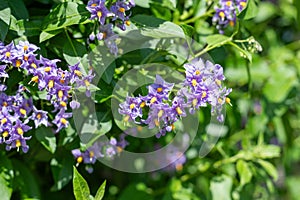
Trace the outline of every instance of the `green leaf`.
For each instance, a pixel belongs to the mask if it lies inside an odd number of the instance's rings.
[[[231,197],[232,182],[232,178],[228,176],[223,174],[223,175],[216,177],[213,178],[210,182],[210,189],[212,196],[212,200],[229,200],[233,199]]]
[[[259,145],[261,146],[256,146],[253,150],[254,155],[258,158],[264,159],[275,158],[280,156],[280,147],[275,145]]]
[[[55,158],[52,159],[50,163],[51,167],[51,169],[55,183],[53,187],[52,186],[51,191],[57,191],[62,189],[65,185],[69,183],[69,182],[72,178],[72,169],[74,161],[74,159],[71,153],[60,152],[56,152],[56,154]]]
[[[266,97],[267,97],[269,101],[276,103],[282,102],[288,95],[290,91],[297,83],[298,79],[295,71],[293,68],[287,67],[278,66],[278,68],[277,68],[271,72],[270,77],[263,88],[263,92]]]
[[[6,0],[8,3],[11,10],[13,16],[17,19],[28,19],[29,17],[29,15],[25,5],[23,1],[17,0]]]
[[[216,34],[208,36],[206,38],[206,43],[211,46],[214,46],[218,47],[223,45],[229,42],[230,40],[231,42],[231,38],[227,36],[219,34]]]
[[[0,189],[1,199],[6,200],[10,200],[13,190],[13,176],[14,178],[13,167],[11,161],[8,159],[4,153],[5,152],[1,152],[0,155],[0,164],[1,162],[0,169]]]
[[[95,198],[95,200],[102,200],[104,196],[106,184],[106,179],[102,184],[97,191]]]
[[[49,151],[53,154],[56,150],[56,138],[51,128],[50,127],[46,127],[42,126],[37,129],[36,128],[36,133],[35,135],[38,141]]]
[[[260,159],[259,159],[255,162],[258,162],[265,170],[274,180],[275,181],[279,180],[278,179],[278,174],[276,169],[273,164],[267,161]]]
[[[75,40],[70,40],[66,41],[64,46],[63,49],[63,55],[65,59],[69,65],[74,65],[81,61],[81,59],[87,52],[85,45],[81,44],[83,43],[78,42]]]
[[[136,0],[134,1],[136,5],[144,8],[150,8],[150,4],[148,4],[152,1],[150,0]]]
[[[248,163],[243,160],[238,160],[236,166],[236,168],[240,178],[240,185],[243,186],[251,181],[252,177],[252,173],[249,167]]]
[[[112,80],[115,70],[116,66],[116,63],[114,62],[112,62],[107,68],[104,72],[102,76],[102,79],[108,84],[110,84]]]
[[[36,36],[40,35],[41,29],[40,29],[42,22],[41,20],[28,21],[26,20],[17,20],[15,17],[11,16],[11,21],[9,29],[16,32],[20,36],[25,36],[27,37]]]
[[[45,19],[43,25],[43,31],[47,32],[56,30],[69,26],[86,22],[90,15],[90,13],[86,10],[85,5],[72,2],[64,2],[55,7],[51,12]]]
[[[10,20],[11,10],[8,6],[6,2],[6,1],[1,0],[0,3],[0,34],[0,38],[3,42],[5,38],[9,28]]]
[[[255,0],[248,0],[247,7],[240,13],[239,17],[243,18],[244,20],[248,20],[253,18],[257,15],[258,11],[258,7],[255,2]]]
[[[90,199],[90,190],[88,185],[85,179],[80,175],[75,166],[73,166],[73,192],[76,200],[86,200]]]
[[[57,35],[62,32],[62,29],[59,30],[49,31],[48,32],[44,31],[41,32],[39,39],[40,43],[45,41]]]
[[[151,16],[143,15],[136,15],[130,19],[138,25],[142,27],[141,32],[142,35],[155,38],[185,38],[185,35],[181,27],[171,22],[156,18]]]
[[[143,190],[141,190],[138,186],[138,184],[133,183],[126,187],[120,195],[120,198],[119,196],[118,200],[122,200],[137,199],[152,200],[153,198],[152,196],[148,194]]]
[[[34,176],[33,172],[29,170],[27,165],[24,163],[14,159],[12,161],[15,174],[14,183],[14,188],[16,188],[16,190],[19,190],[21,194],[21,199],[41,199],[41,196],[38,183],[35,177]]]

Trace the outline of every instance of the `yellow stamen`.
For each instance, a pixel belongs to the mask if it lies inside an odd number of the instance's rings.
[[[162,92],[163,90],[163,88],[159,87],[158,89],[157,87],[157,92]]]
[[[36,117],[38,118],[36,119],[41,119],[42,117],[40,113],[39,114],[38,113]]]
[[[142,126],[138,126],[137,129],[140,133],[143,129],[143,127]]]
[[[26,44],[23,48],[24,51],[27,51],[28,50],[28,46]]]
[[[16,146],[18,149],[21,145],[21,144],[20,140],[16,140]]]
[[[119,11],[123,13],[125,12],[125,8],[121,8],[123,7],[119,8]]]
[[[94,157],[94,152],[92,151],[89,152],[89,157],[92,158]]]
[[[101,33],[103,34],[103,38],[104,40],[107,36],[107,33],[105,32]]]
[[[25,109],[22,108],[21,107],[20,112],[22,115],[26,115],[26,113],[27,113]]]
[[[68,105],[63,101],[61,101],[60,104],[62,107],[66,107]]]
[[[84,157],[80,156],[76,159],[77,163],[82,163],[83,162],[83,158]]]
[[[195,73],[196,75],[200,75],[202,73],[198,70],[196,70]]]
[[[8,106],[7,102],[3,102],[2,105],[3,107],[7,107]]]
[[[82,76],[82,73],[78,70],[74,70],[74,73],[78,76]]]
[[[231,99],[227,97],[226,96],[225,102],[231,106],[232,106],[231,101]]]
[[[62,96],[64,95],[62,90],[59,90],[58,93],[58,97],[60,98],[64,97]]]
[[[207,96],[207,92],[205,91],[204,90],[201,97],[204,98]]]
[[[151,104],[156,102],[157,100],[157,98],[156,97],[152,97],[150,101]]]
[[[193,98],[192,104],[194,108],[197,104],[198,102],[198,100],[196,98],[194,100]]]
[[[192,85],[195,87],[197,84],[197,82],[194,78],[192,81]]]
[[[50,72],[51,71],[51,67],[45,67],[44,71],[46,72]]]
[[[172,130],[175,130],[175,125],[173,124],[171,124]]]
[[[177,106],[176,111],[178,114],[179,115],[183,114],[183,112],[179,106],[178,108]]]
[[[226,6],[229,6],[227,7],[231,6],[232,2],[231,1],[227,1],[226,4]]]
[[[62,84],[66,82],[64,81],[66,80],[60,79],[60,83],[62,83]]]
[[[129,21],[125,21],[125,24],[128,26],[130,26],[131,22]]]
[[[37,83],[39,79],[38,76],[35,76],[31,78],[31,81]]]
[[[90,5],[92,6],[90,7],[94,7],[98,5],[95,3]]]
[[[100,18],[102,16],[102,12],[98,11],[97,14],[98,17]]]
[[[3,118],[1,121],[1,123],[2,125],[6,123],[7,122],[7,118]]]
[[[215,80],[216,84],[220,86],[221,85],[221,81],[218,79]]]
[[[10,52],[6,52],[5,55],[6,57],[10,57],[11,55],[11,53]]]
[[[126,115],[123,120],[124,122],[128,122],[130,117],[129,115]]]
[[[146,103],[144,102],[143,101],[140,105],[141,108],[145,107]]]
[[[28,61],[29,57],[28,56],[24,56],[23,59],[26,61]]]
[[[124,150],[120,147],[118,146],[117,146],[117,152],[120,153]]]
[[[158,120],[156,119],[155,118],[154,122],[157,127],[161,126],[160,125]]]
[[[60,121],[62,124],[66,125],[68,123],[66,119],[65,118],[61,118]]]
[[[164,112],[165,111],[161,110],[158,112],[158,118],[162,117]]]
[[[16,63],[16,67],[19,68],[22,63],[21,60],[17,60]]]
[[[135,108],[135,104],[133,103],[131,104],[130,105],[130,109],[131,109]]]
[[[223,18],[225,17],[225,13],[221,11],[219,14],[220,17]]]
[[[229,24],[232,28],[235,24],[234,21],[230,21]]]
[[[50,89],[54,87],[54,80],[50,80],[48,84],[48,86]]]
[[[33,64],[32,62],[31,67],[36,68],[37,68],[37,66],[34,62]]]
[[[90,84],[90,82],[88,80],[85,80],[84,82],[87,88]]]
[[[246,2],[240,2],[240,4],[244,9],[246,6]]]
[[[24,133],[21,127],[18,127],[17,129],[17,133],[20,135],[24,135],[22,134]]]
[[[2,134],[2,137],[5,138],[9,135],[8,131],[4,131]]]
[[[223,100],[220,98],[218,98],[218,103],[221,104],[223,103]]]
[[[183,165],[181,164],[176,164],[175,169],[176,167],[176,171],[181,171],[183,169]]]

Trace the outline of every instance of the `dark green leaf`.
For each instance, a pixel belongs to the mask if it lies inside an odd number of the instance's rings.
[[[40,43],[45,41],[57,35],[62,32],[62,29],[58,30],[57,30],[46,32],[47,31],[42,31],[40,35],[39,40]]]
[[[106,181],[104,181],[97,191],[95,198],[95,200],[102,200],[104,196],[106,184]]]
[[[64,46],[63,49],[63,55],[69,65],[74,65],[82,61],[81,60],[81,59],[87,52],[85,45],[81,44],[83,43],[78,42],[75,40],[70,40],[66,41]]]
[[[73,191],[76,200],[86,200],[90,199],[90,190],[88,185],[86,181],[79,173],[76,168],[76,167],[73,166]]]
[[[41,199],[41,196],[38,183],[35,177],[34,176],[33,172],[29,170],[27,165],[24,163],[17,160],[12,160],[14,171],[15,172],[14,187],[15,188],[20,191],[21,195],[21,199]]]
[[[152,195],[147,194],[144,190],[140,190],[137,186],[137,184],[131,184],[123,190],[123,191],[118,199],[119,200],[123,200],[136,199],[140,199],[151,200],[154,198],[150,196]]]
[[[85,5],[72,2],[65,2],[60,4],[52,10],[50,14],[45,18],[43,25],[43,31],[47,32],[56,30],[69,26],[85,22],[89,17],[90,13],[86,10]]]
[[[5,152],[1,152],[0,155],[0,189],[1,199],[5,200],[9,200],[13,191],[13,178],[14,176],[12,164],[10,160],[8,159],[4,153]]]
[[[40,141],[43,146],[49,151],[52,153],[54,153],[56,150],[56,138],[54,134],[52,129],[48,127],[47,127],[42,126],[37,129],[36,128],[36,133],[35,135],[38,141]]]
[[[61,152],[56,152],[56,154],[55,158],[52,159],[50,165],[51,165],[51,169],[55,183],[55,185],[50,189],[53,191],[61,190],[65,185],[69,183],[69,182],[72,178],[72,169],[74,161],[74,160],[73,156],[69,153]]]

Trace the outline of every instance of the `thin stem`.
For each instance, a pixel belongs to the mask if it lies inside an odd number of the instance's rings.
[[[187,24],[195,22],[195,21],[200,19],[203,18],[211,16],[211,14],[215,12],[214,10],[210,10],[205,13],[201,15],[197,16],[194,17],[184,21],[178,23],[181,24]]]

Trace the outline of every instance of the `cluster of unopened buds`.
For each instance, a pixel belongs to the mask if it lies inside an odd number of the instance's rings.
[[[98,23],[98,29],[89,36],[89,40],[93,41],[97,38],[100,42],[103,39],[104,43],[113,55],[118,55],[118,48],[116,42],[118,35],[114,33],[113,28],[115,26],[124,31],[126,30],[126,26],[130,26],[129,16],[130,18],[130,13],[128,13],[131,8],[135,6],[134,0],[119,0],[114,3],[104,0],[90,0],[86,8],[91,14],[90,20],[96,19]]]
[[[149,129],[158,128],[158,132],[155,137],[163,136],[168,132],[172,132],[175,128],[174,123],[182,118],[188,116],[186,111],[188,108],[189,113],[193,114],[202,107],[206,107],[208,104],[211,105],[211,111],[213,115],[216,115],[219,122],[224,122],[224,116],[222,112],[223,106],[226,102],[230,104],[230,99],[226,96],[232,91],[221,84],[225,79],[223,72],[223,68],[218,64],[214,64],[209,61],[203,62],[200,58],[200,60],[183,65],[186,71],[186,76],[181,88],[177,92],[174,98],[169,98],[175,95],[170,95],[174,85],[163,80],[161,76],[157,75],[154,84],[148,85],[148,93],[146,96],[130,97],[128,96],[124,102],[119,105],[119,113],[124,116],[123,121],[127,123],[130,121],[140,125],[147,125]]]
[[[247,0],[220,0],[218,5],[215,8],[215,15],[214,15],[212,20],[214,24],[216,24],[217,29],[218,29],[220,34],[224,34],[224,30],[228,25],[232,27],[235,26],[237,18],[237,14],[241,12],[246,6],[247,4]]]
[[[56,133],[69,125],[68,119],[72,117],[72,113],[66,111],[70,108],[75,109],[81,105],[76,100],[69,101],[70,97],[75,90],[79,88],[85,87],[86,95],[90,97],[90,85],[94,76],[91,71],[86,75],[83,74],[78,64],[70,66],[68,70],[63,70],[57,66],[58,59],[51,60],[37,55],[36,51],[40,48],[26,41],[20,41],[16,46],[13,42],[5,46],[2,42],[0,45],[0,102],[1,106],[0,113],[0,144],[6,144],[6,150],[10,150],[15,148],[19,151],[20,147],[24,153],[28,152],[29,147],[26,143],[32,136],[26,136],[28,131],[34,126],[37,128],[42,125],[47,126],[56,127]],[[7,85],[6,81],[10,79],[9,75],[12,70],[17,70],[22,73],[25,79],[21,82]],[[49,106],[47,110],[44,110],[43,102],[50,102],[53,106]],[[38,91],[45,94],[45,97],[40,97],[36,95]],[[49,107],[53,109],[52,113],[48,113]],[[16,87],[19,89],[14,89]]]

